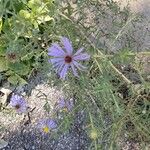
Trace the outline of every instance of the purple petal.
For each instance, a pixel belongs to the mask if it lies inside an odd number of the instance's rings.
[[[61,62],[63,63],[64,59],[65,58],[53,58],[48,61],[51,62],[53,64]]]
[[[59,74],[62,69],[63,68],[65,64],[62,64],[56,68],[56,72]]]
[[[65,63],[63,63],[60,61],[61,62],[57,62],[52,65],[56,68],[59,67],[63,64]]]
[[[59,62],[58,62],[54,64],[53,63],[54,68],[58,68],[63,65],[65,65],[65,63],[61,61]]]
[[[16,105],[17,105],[21,106],[17,109],[15,110],[19,113],[23,113],[27,111],[27,104],[23,97],[22,97],[18,95],[12,95],[11,99],[10,100],[10,104],[12,107],[16,107]]]
[[[66,105],[66,101],[65,103],[64,99],[60,99],[60,101],[58,103],[58,108],[64,108]]]
[[[48,55],[51,56],[58,57],[62,57],[66,54],[65,53],[61,47],[56,43],[55,43],[50,47],[48,49]]]
[[[44,119],[40,119],[38,122],[37,127],[39,128],[43,128],[46,124],[46,120]]]
[[[61,40],[63,44],[66,51],[67,51],[68,55],[71,55],[73,51],[73,48],[71,42],[68,38],[64,37],[62,37]]]
[[[80,54],[84,49],[85,48],[81,48],[78,50],[77,51],[74,55],[75,56]]]
[[[63,68],[59,75],[60,75],[60,78],[65,79],[67,71],[69,67],[69,65],[67,63]]]
[[[51,119],[48,119],[47,122],[48,127],[51,129],[57,128],[57,125],[55,121]]]
[[[27,107],[24,105],[25,106],[21,106],[19,109],[15,110],[19,113],[25,113],[27,111]]]
[[[77,72],[76,69],[72,63],[71,66],[73,73],[75,76],[79,77]]]
[[[71,111],[73,107],[74,106],[73,101],[72,99],[68,100],[69,101],[62,99],[60,99],[57,104],[56,106],[56,110],[60,110],[58,109],[62,110],[61,109],[63,110],[63,108],[67,108],[68,111]]]
[[[81,53],[81,54],[74,56],[73,59],[77,61],[80,60],[89,60],[90,57],[91,56],[86,53]]]
[[[60,99],[59,104],[63,105],[64,107],[65,103],[65,100],[64,99]]]
[[[88,68],[75,61],[73,61],[73,64],[80,70],[84,70]]]
[[[51,119],[42,119],[38,121],[37,127],[41,129],[43,132],[43,128],[46,126],[48,126],[49,129],[53,129],[57,128],[57,124],[55,120],[50,118]]]
[[[65,64],[63,61],[61,61],[57,60],[58,61],[60,62],[55,62],[56,60],[55,59],[57,58],[54,58],[54,60],[52,60],[53,64],[53,68],[54,67],[56,72],[59,73],[62,69]],[[49,60],[50,62],[52,61],[50,60]]]
[[[13,107],[17,105],[19,103],[16,101],[11,100],[10,103],[11,106]]]
[[[66,104],[69,112],[70,111],[71,111],[73,107],[73,100],[72,99],[66,102]]]

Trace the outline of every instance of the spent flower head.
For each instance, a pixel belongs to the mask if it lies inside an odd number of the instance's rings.
[[[94,127],[90,132],[90,137],[92,140],[96,140],[98,137],[98,132]]]
[[[7,58],[10,62],[15,63],[17,60],[18,62],[18,57],[16,53],[14,52],[10,52],[6,54],[6,60]]]
[[[57,124],[55,120],[53,119],[43,119],[39,121],[38,126],[42,132],[47,133],[48,133],[52,130],[57,128]]]
[[[10,100],[10,106],[14,107],[15,109],[19,114],[24,113],[26,112],[28,107],[26,102],[24,98],[23,97],[16,94],[13,94]]]
[[[53,43],[51,47],[48,48],[48,55],[54,57],[50,59],[49,62],[52,63],[57,73],[59,74],[60,78],[65,79],[66,76],[69,69],[71,68],[75,76],[78,76],[77,69],[80,70],[85,70],[86,68],[86,67],[80,64],[79,61],[89,60],[90,56],[86,53],[83,53],[83,48],[81,48],[75,52],[73,52],[73,47],[71,42],[68,38],[64,37],[62,37],[61,40],[63,47],[62,47],[58,44],[57,43]]]
[[[67,112],[71,111],[73,109],[74,103],[73,105],[73,100],[74,99],[66,100],[62,98],[57,102],[56,108],[57,110],[61,110]]]

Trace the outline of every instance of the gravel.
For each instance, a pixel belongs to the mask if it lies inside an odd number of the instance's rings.
[[[63,92],[60,88],[56,87],[52,87],[46,82],[45,78],[42,74],[38,74],[38,75],[31,79],[28,85],[23,87],[18,87],[15,92],[20,94],[24,96],[28,103],[31,111],[34,107],[33,113],[30,113],[30,121],[28,116],[22,115],[18,115],[12,110],[7,112],[6,110],[0,112],[0,118],[1,126],[5,128],[0,130],[0,138],[1,138],[8,142],[8,146],[1,150],[87,150],[89,145],[89,139],[84,129],[86,117],[84,112],[80,112],[75,115],[75,119],[69,130],[65,132],[58,133],[58,130],[48,134],[41,133],[37,127],[37,123],[40,119],[49,117],[53,115],[53,111],[54,106],[58,100],[64,96]],[[48,112],[43,108],[46,103],[49,107],[50,111]]]
[[[84,131],[85,116],[84,112],[81,112],[76,115],[76,116],[74,124],[73,124],[68,132],[64,133],[63,133],[57,138],[58,137],[54,138],[53,135],[53,133],[46,134],[42,134],[33,124],[30,124],[26,126],[22,125],[18,126],[14,131],[8,131],[2,136],[9,144],[4,148],[1,150],[87,150],[89,145],[89,141],[90,141],[87,135],[85,129]]]

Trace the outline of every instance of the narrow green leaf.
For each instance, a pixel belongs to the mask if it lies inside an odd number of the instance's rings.
[[[29,73],[30,69],[30,68],[29,64],[25,64],[22,62],[17,62],[13,63],[9,62],[8,65],[9,69],[13,70],[14,72],[20,75],[27,75]]]
[[[8,78],[8,82],[9,82],[14,85],[20,84],[18,85],[23,85],[27,84],[27,81],[20,77],[21,76],[15,75],[13,75]]]
[[[7,62],[5,58],[6,57],[0,57],[0,72],[5,71],[8,69]]]
[[[2,18],[0,18],[0,32],[1,34],[2,26]]]

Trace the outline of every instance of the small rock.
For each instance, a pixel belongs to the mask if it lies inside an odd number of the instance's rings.
[[[8,142],[7,142],[2,139],[0,139],[0,149],[1,149],[7,146],[8,144]]]

